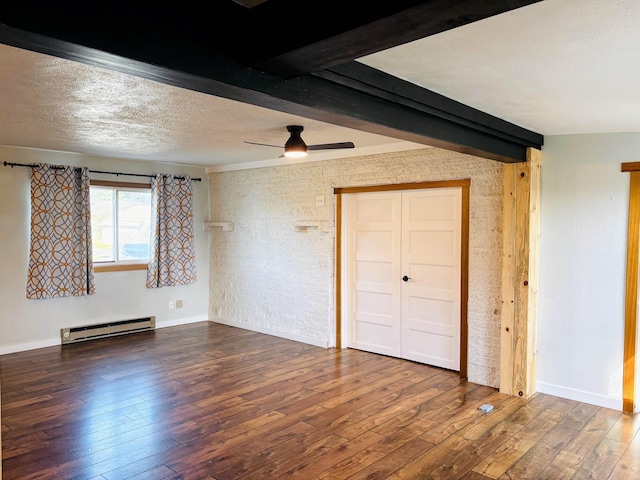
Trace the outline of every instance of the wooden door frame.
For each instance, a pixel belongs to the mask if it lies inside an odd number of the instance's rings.
[[[621,164],[621,171],[630,173],[627,244],[625,308],[624,342],[623,363],[623,389],[622,393],[623,405],[623,411],[627,413],[635,413],[636,395],[636,364],[638,325],[638,302],[640,243],[640,162],[630,162]]]
[[[440,188],[461,188],[462,205],[461,220],[461,241],[460,304],[460,377],[466,379],[468,375],[467,363],[468,353],[468,283],[469,261],[469,196],[471,180],[467,179],[422,182],[333,188],[336,196],[336,215],[335,226],[336,230],[335,261],[335,342],[336,348],[341,348],[342,342],[342,278],[343,274],[342,263],[343,258],[342,245],[342,228],[343,218],[342,195],[368,192],[395,191]]]

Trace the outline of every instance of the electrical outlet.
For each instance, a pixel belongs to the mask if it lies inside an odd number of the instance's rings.
[[[169,304],[169,308],[172,309],[174,308],[174,301],[170,301]]]
[[[181,299],[176,301],[176,308],[182,308],[183,306],[183,299],[182,301]]]
[[[325,200],[324,195],[317,195],[316,198],[316,206],[319,207],[323,207],[325,203]]]

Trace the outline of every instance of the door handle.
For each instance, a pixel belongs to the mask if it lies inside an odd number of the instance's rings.
[[[406,282],[412,278],[410,277],[409,277],[405,275],[405,276],[402,277],[402,279],[405,283]]]

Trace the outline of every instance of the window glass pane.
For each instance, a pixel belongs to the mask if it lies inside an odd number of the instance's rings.
[[[122,261],[131,260],[148,260],[150,248],[150,229],[151,211],[150,207],[151,197],[150,191],[136,189],[138,190],[118,190],[118,260]]]
[[[93,262],[115,261],[115,234],[113,213],[114,195],[114,189],[106,188],[90,187],[91,217],[92,243]]]

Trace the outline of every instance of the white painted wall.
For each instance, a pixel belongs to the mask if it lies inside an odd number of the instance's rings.
[[[214,173],[210,174],[211,220],[234,222],[234,231],[213,230],[212,235],[210,298],[210,316],[215,321],[326,347],[334,344],[334,306],[335,198],[332,188],[339,187],[471,178],[470,199],[469,350],[468,372],[470,381],[498,387],[499,370],[502,239],[502,163],[433,148],[424,148],[416,151]],[[302,221],[321,222],[321,229],[296,232],[295,223]],[[324,195],[325,204],[322,208],[315,205],[317,195]]]
[[[85,166],[91,169],[149,174],[156,173],[173,173],[201,177],[203,181],[194,183],[194,209],[197,269],[198,280],[194,285],[146,289],[145,284],[146,271],[103,272],[95,274],[96,292],[93,296],[34,300],[27,299],[25,293],[29,250],[30,172],[28,168],[0,166],[0,322],[0,354],[51,345],[60,344],[60,328],[124,319],[155,315],[159,327],[188,322],[208,320],[209,244],[209,233],[203,230],[202,222],[208,218],[208,185],[205,168],[138,162],[50,152],[41,150],[0,147],[0,162],[31,163],[38,162]],[[91,174],[92,178],[107,180],[140,181],[137,177],[120,177]],[[183,299],[183,309],[168,309],[169,300]]]
[[[537,391],[617,409],[622,409],[622,385],[625,285],[629,174],[621,172],[621,163],[640,161],[640,133],[616,134],[545,136],[541,183],[541,221],[539,311],[537,365]]]

